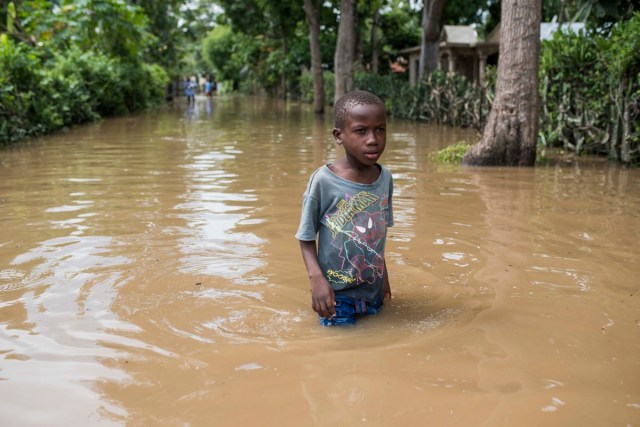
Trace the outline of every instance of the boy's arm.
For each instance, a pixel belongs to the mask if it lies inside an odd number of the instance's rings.
[[[388,300],[386,299],[391,300],[392,296],[388,274],[388,272],[386,264],[386,259],[384,262],[383,284],[383,299]]]
[[[311,285],[312,301],[313,310],[317,312],[321,317],[328,318],[335,316],[335,293],[326,279],[322,271],[318,262],[316,245],[316,241],[304,241],[300,240],[300,245],[303,258],[308,274]]]

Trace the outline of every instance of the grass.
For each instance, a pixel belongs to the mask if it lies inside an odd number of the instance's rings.
[[[456,143],[438,151],[432,154],[432,160],[440,164],[461,164],[464,156],[469,149],[470,149],[471,145],[465,141],[460,141]]]

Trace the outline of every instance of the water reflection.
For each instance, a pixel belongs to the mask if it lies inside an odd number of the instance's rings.
[[[252,211],[251,204],[257,200],[253,189],[249,188],[238,191],[230,190],[238,175],[225,172],[222,168],[224,163],[235,158],[237,150],[232,153],[212,152],[190,156],[193,163],[181,166],[186,169],[185,175],[186,189],[183,202],[175,205],[173,217],[184,220],[185,226],[179,233],[183,235],[180,249],[183,254],[181,271],[195,273],[221,276],[242,283],[244,276],[262,265],[260,258],[256,255],[264,241],[251,233],[245,233],[235,230],[236,226],[249,218],[247,211]]]
[[[36,425],[74,423],[80,418],[93,419],[100,413],[123,414],[122,408],[108,402],[101,402],[99,394],[81,384],[97,380],[122,381],[129,377],[126,373],[102,364],[100,360],[114,357],[119,353],[105,344],[123,342],[119,334],[131,328],[112,315],[110,307],[114,299],[113,290],[125,280],[122,273],[104,275],[104,271],[110,269],[121,271],[126,268],[129,261],[125,256],[117,255],[117,240],[109,236],[81,236],[85,230],[82,224],[85,218],[71,216],[77,213],[75,209],[54,208],[45,209],[45,213],[53,212],[68,219],[51,220],[51,230],[55,230],[60,236],[48,239],[9,260],[10,269],[4,269],[0,279],[0,296],[2,303],[0,311],[0,348],[5,355],[2,363],[3,413],[10,414],[13,422]],[[32,411],[34,388],[46,398],[36,411]],[[73,414],[60,409],[67,407],[68,402],[73,402]],[[3,249],[10,245],[20,250],[21,244],[8,243],[3,245]],[[19,235],[14,235],[15,241],[23,241]]]

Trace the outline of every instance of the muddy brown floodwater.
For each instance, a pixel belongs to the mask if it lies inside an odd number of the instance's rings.
[[[531,169],[474,169],[438,166],[429,160],[430,153],[460,139],[474,139],[474,132],[390,119],[387,150],[382,160],[395,175],[395,227],[390,230],[387,255],[394,300],[377,316],[360,320],[354,328],[322,328],[310,307],[309,286],[295,237],[307,175],[339,154],[330,137],[330,118],[316,119],[308,106],[260,98],[201,98],[191,110],[178,103],[153,113],[106,120],[0,151],[0,424],[4,426],[246,426],[366,425],[455,426],[640,426],[640,170],[625,170],[601,160],[552,164]]]

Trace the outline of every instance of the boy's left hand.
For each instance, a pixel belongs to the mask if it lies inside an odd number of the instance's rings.
[[[386,266],[386,260],[384,264],[383,281],[382,287],[383,295],[383,300],[386,300],[391,301],[392,299],[392,295],[391,291],[390,284],[387,267]]]
[[[383,283],[383,299],[386,301],[391,301],[392,299],[392,293],[390,288],[390,284],[388,280],[385,280]]]

